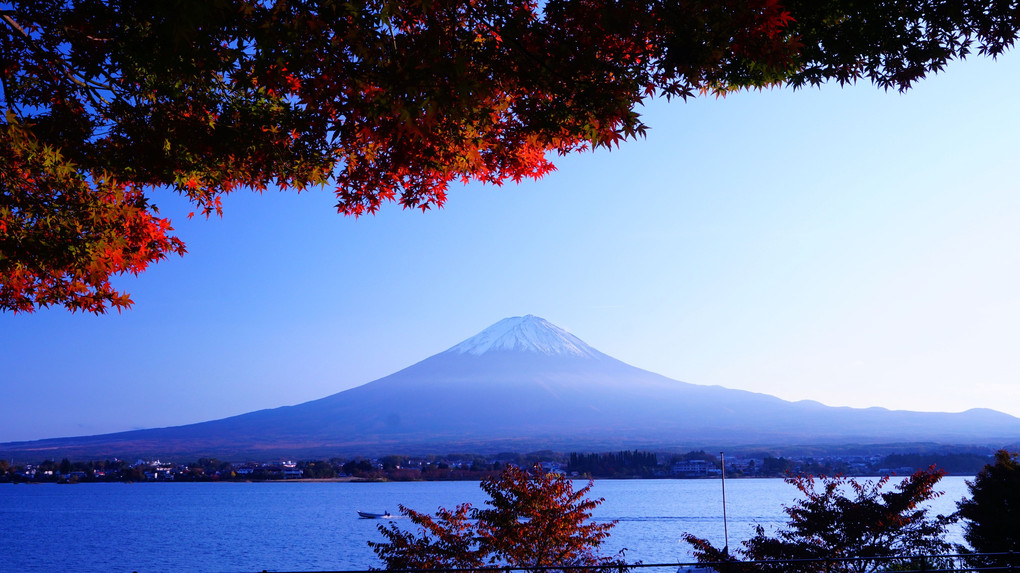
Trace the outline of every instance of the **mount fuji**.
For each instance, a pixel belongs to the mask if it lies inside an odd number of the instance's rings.
[[[709,447],[860,444],[918,442],[997,445],[1020,441],[1020,418],[983,408],[959,413],[934,413],[829,407],[813,401],[790,402],[765,394],[681,382],[628,365],[596,350],[573,335],[537,316],[506,318],[449,349],[381,379],[313,401],[196,424],[85,437],[61,438],[0,444],[0,455],[85,458],[142,456],[181,457],[214,456],[227,459],[401,453],[405,454],[553,450],[666,449]]]

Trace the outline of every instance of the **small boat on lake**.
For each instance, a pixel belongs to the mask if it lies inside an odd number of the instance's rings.
[[[394,517],[387,511],[384,513],[372,513],[368,512],[358,511],[359,517],[366,519],[390,519]]]

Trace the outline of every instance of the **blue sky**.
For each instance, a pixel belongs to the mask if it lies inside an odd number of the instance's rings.
[[[539,181],[499,187],[475,185],[453,187],[446,208],[424,214],[390,205],[374,217],[348,218],[336,215],[330,191],[239,193],[226,199],[223,219],[185,220],[188,206],[172,195],[155,197],[191,251],[119,282],[135,299],[134,309],[99,317],[49,309],[29,315],[0,315],[1,442],[190,423],[314,399],[379,378],[450,347],[508,315],[538,314],[620,360],[687,382],[719,385],[836,405],[946,411],[988,406],[1020,417],[1020,196],[1017,192],[1020,59],[1012,52],[996,62],[979,57],[957,64],[902,95],[866,85],[744,93],[689,102],[653,102],[644,109],[650,136],[615,149],[560,158],[557,171]]]

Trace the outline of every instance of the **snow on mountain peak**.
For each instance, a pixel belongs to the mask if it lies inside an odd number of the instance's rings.
[[[550,355],[564,355],[584,357],[600,357],[600,353],[570,333],[537,316],[528,316],[506,318],[496,323],[474,336],[447,350],[452,353],[480,355],[485,353],[497,351],[515,351],[534,352]]]

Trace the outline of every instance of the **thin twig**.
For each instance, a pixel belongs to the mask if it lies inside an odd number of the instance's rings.
[[[105,104],[111,103],[99,93],[99,89],[114,91],[113,86],[104,84],[85,78],[80,78],[63,62],[53,57],[36,43],[35,39],[8,13],[1,13],[0,20],[4,21],[24,38],[30,49],[42,58],[50,61],[51,64],[61,69],[65,77],[84,89],[87,96],[93,105],[99,105],[95,98],[97,97]],[[52,80],[57,81],[55,75]]]

